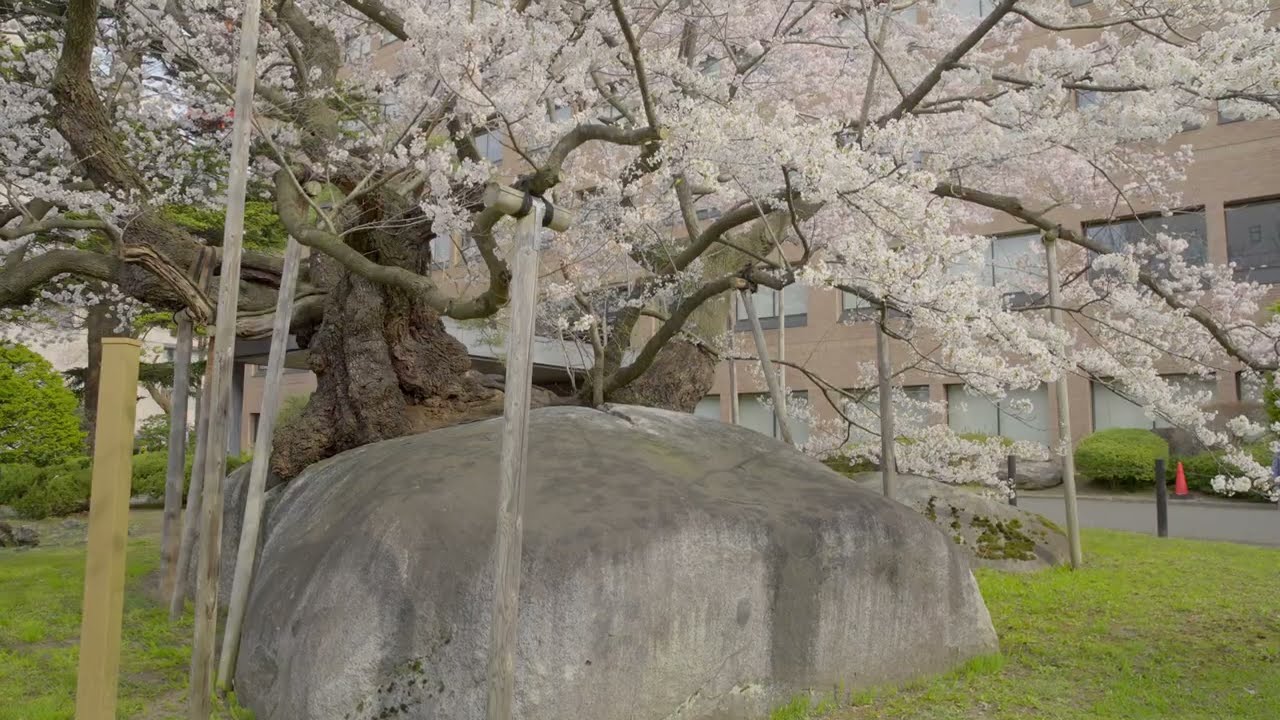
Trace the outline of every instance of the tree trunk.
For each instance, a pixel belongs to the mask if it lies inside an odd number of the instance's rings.
[[[480,385],[479,376],[470,370],[470,360],[465,346],[447,333],[439,314],[423,302],[351,274],[344,274],[329,293],[323,321],[313,337],[300,337],[310,348],[310,365],[317,378],[317,387],[298,420],[282,428],[275,439],[271,470],[281,480],[294,477],[310,464],[357,446],[502,414],[502,393]]]
[[[700,400],[704,398],[714,383],[716,362],[712,355],[693,343],[682,339],[672,339],[658,353],[652,365],[638,378],[628,385],[612,393],[605,399],[609,402],[649,406],[681,412],[692,413]]]

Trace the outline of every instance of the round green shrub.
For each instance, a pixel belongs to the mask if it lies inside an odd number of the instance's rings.
[[[40,519],[52,515],[64,515],[85,510],[88,506],[89,491],[91,480],[91,468],[77,459],[64,464],[42,468],[35,468],[36,472],[27,476],[29,483],[22,495],[13,501],[13,506],[20,516],[30,519]]]
[[[14,464],[0,465],[0,505],[12,505],[25,494],[43,473],[44,469],[32,465]]]
[[[158,499],[164,497],[166,481],[167,461],[167,452],[145,452],[135,455],[132,459],[132,472],[131,493],[135,496],[148,496]]]
[[[1168,458],[1168,443],[1162,438],[1149,430],[1117,428],[1097,432],[1085,438],[1077,447],[1074,454],[1076,469],[1096,483],[1106,484],[1113,489],[1133,490],[1154,486],[1154,461],[1158,458]]]

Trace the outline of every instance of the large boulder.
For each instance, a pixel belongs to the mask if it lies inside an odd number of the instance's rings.
[[[516,677],[516,717],[609,720],[758,718],[799,691],[874,686],[937,673],[998,648],[991,622],[964,554],[917,513],[862,489],[808,457],[748,430],[685,414],[630,406],[608,406],[603,410],[561,407],[533,411],[527,471]],[[492,420],[364,446],[317,464],[290,483],[273,514],[252,590],[235,681],[237,698],[262,720],[314,720],[386,718],[479,720],[484,714],[501,420]]]
[[[1069,543],[1062,530],[1042,516],[1012,507],[1005,501],[968,489],[913,475],[898,475],[893,497],[930,520],[959,547],[965,550],[973,565],[1018,571],[1034,571],[1066,563],[1069,559]],[[853,480],[863,486],[879,490],[882,486],[880,473],[861,473],[853,476]]]
[[[219,585],[219,610],[224,613],[229,602],[243,524],[244,508],[247,500],[248,484],[252,463],[246,463],[229,474],[224,480],[223,489],[224,504],[221,531]],[[193,599],[196,592],[199,562],[200,528],[197,524],[195,546],[196,550],[187,569],[187,580],[186,587],[188,598]],[[265,492],[262,528],[268,527],[270,515],[283,493],[284,487],[276,486]],[[259,556],[265,536],[265,530],[259,536],[258,548]],[[266,484],[270,486],[273,478],[269,476]]]
[[[1061,459],[1056,456],[1046,460],[1018,458],[1015,467],[1014,483],[1015,488],[1033,490],[1053,488],[1063,483],[1063,468]],[[998,477],[1002,480],[1008,481],[1007,466],[1002,466],[998,472]]]

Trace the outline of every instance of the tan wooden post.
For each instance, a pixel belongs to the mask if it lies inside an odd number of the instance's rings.
[[[202,497],[204,460],[208,446],[209,393],[211,382],[212,363],[207,360],[210,354],[206,351],[206,368],[196,402],[197,424],[190,484],[187,492],[186,509],[183,515],[182,530],[174,581],[170,597],[170,619],[175,620],[182,614],[188,592],[188,578],[195,549]]]
[[[102,341],[101,373],[92,475],[88,537],[75,716],[77,720],[114,720],[116,713],[117,689],[120,655],[132,454],[136,412],[140,341],[128,338],[107,338]]]
[[[744,304],[750,322],[760,364],[765,377],[767,387],[774,405],[774,412],[783,441],[790,445],[795,445],[787,416],[785,398],[782,391],[779,387],[779,379],[770,360],[767,346],[759,320],[752,299],[748,294],[747,290],[740,290],[741,300]]]
[[[740,410],[736,361],[734,354],[736,343],[736,330],[738,293],[730,290],[729,297],[729,336],[728,371],[728,388],[730,396],[730,422],[735,425],[740,424]]]
[[[1079,568],[1083,561],[1079,526],[1071,429],[1067,378],[1065,374],[1055,382],[1058,407],[1059,445],[1066,448],[1063,457],[1063,480],[1065,512],[1071,564],[1073,569]],[[1046,268],[1052,321],[1055,326],[1065,329],[1064,317],[1061,309],[1060,284],[1056,247],[1057,231],[1043,233],[1042,237],[1046,253]],[[1009,481],[1011,486],[1015,479],[1010,476]]]
[[[572,217],[547,202],[511,188],[492,185],[485,197],[486,205],[519,218],[512,271],[510,332],[508,340],[497,519],[494,590],[491,621],[491,639],[487,667],[486,720],[511,720],[514,701],[514,678],[522,547],[522,520],[532,376],[535,307],[537,298],[538,238],[544,225],[560,232],[568,228]]]
[[[190,391],[189,378],[193,339],[193,324],[186,310],[176,314],[178,328],[173,366],[173,387],[171,409],[161,546],[161,597],[171,598],[176,583],[181,540],[181,518],[187,439],[187,410]]]
[[[281,399],[280,386],[287,351],[295,288],[304,247],[291,237],[287,245],[273,326],[263,398],[244,510],[241,534],[217,674],[216,688],[226,690],[230,686],[240,642],[240,635],[249,595],[264,506],[265,487],[272,446],[273,433]]]
[[[261,10],[261,0],[246,0],[240,30],[232,139],[214,344],[209,361],[213,366],[209,398],[210,411],[205,456],[200,522],[200,545],[195,608],[195,625],[189,681],[188,720],[208,720],[212,710],[221,544],[223,492],[235,346],[235,326],[238,304],[245,205]]]

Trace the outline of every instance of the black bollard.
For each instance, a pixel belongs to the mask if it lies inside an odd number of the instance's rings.
[[[1008,478],[1011,493],[1009,503],[1012,506],[1017,507],[1017,493],[1015,484],[1016,468],[1016,455],[1010,454],[1007,459]]]
[[[1168,537],[1168,495],[1166,483],[1166,470],[1164,458],[1155,459],[1155,477],[1157,521],[1157,533],[1160,538]]]

